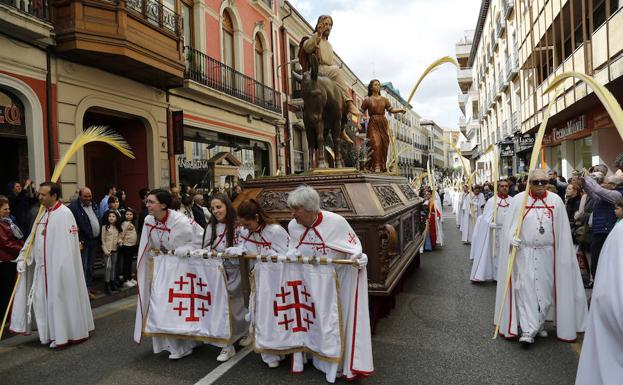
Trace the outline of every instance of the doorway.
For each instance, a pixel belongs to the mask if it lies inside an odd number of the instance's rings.
[[[147,131],[144,123],[138,118],[113,111],[95,108],[86,111],[83,121],[83,127],[87,128],[93,125],[108,126],[127,141],[135,155],[136,159],[129,159],[112,147],[104,143],[99,142],[91,143],[85,146],[84,154],[85,160],[85,177],[86,185],[91,188],[94,198],[98,203],[107,192],[106,185],[113,184],[119,189],[123,189],[126,193],[126,205],[140,211],[140,199],[137,191],[148,186],[147,135]]]

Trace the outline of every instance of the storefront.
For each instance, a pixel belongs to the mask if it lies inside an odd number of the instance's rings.
[[[515,154],[515,143],[509,138],[499,143],[500,154],[499,163],[499,172],[501,177],[507,177],[513,175],[513,158]]]
[[[269,153],[267,143],[253,139],[206,130],[190,126],[184,126],[184,133],[183,154],[176,155],[177,168],[180,184],[192,187],[201,192],[208,193],[214,190],[228,191],[237,184],[242,184],[247,179],[265,175],[269,175]]]
[[[530,159],[535,142],[535,138],[534,134],[529,133],[520,134],[515,137],[515,153],[516,155],[514,159],[514,175],[527,173],[528,171]]]
[[[614,159],[619,152],[623,151],[623,143],[606,111],[600,107],[568,120],[562,124],[547,130],[543,140],[543,156],[547,169],[553,169],[566,178],[570,177],[573,170],[581,170],[599,164],[604,164],[612,169]]]

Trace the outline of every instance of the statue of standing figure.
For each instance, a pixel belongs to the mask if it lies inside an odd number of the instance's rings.
[[[361,110],[368,113],[369,117],[367,132],[367,137],[369,140],[369,145],[372,150],[372,155],[367,165],[368,170],[376,172],[387,172],[386,164],[389,142],[388,122],[385,116],[385,111],[392,113],[406,113],[406,109],[402,109],[392,108],[389,99],[380,95],[381,85],[380,80],[372,79],[368,86],[368,96],[362,101]]]

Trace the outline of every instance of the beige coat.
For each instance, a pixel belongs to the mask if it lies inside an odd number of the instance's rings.
[[[117,251],[117,242],[119,238],[119,232],[115,226],[111,226],[108,228],[104,225],[102,228],[101,232],[102,250],[105,255],[109,255],[113,252]]]
[[[138,239],[136,229],[134,225],[131,222],[125,221],[121,224],[122,231],[118,238],[122,241],[122,246],[136,246]]]

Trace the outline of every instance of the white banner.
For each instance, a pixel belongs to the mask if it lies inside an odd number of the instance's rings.
[[[222,260],[218,259],[188,258],[183,258],[170,255],[161,255],[153,257],[153,271],[150,300],[147,319],[144,331],[146,335],[191,336],[204,341],[228,343],[231,337],[231,324],[229,300]]]
[[[314,265],[294,263],[276,263],[269,262],[256,264],[254,270],[254,291],[252,295],[255,303],[252,309],[254,316],[254,347],[256,352],[282,353],[307,352],[327,361],[338,362],[342,356],[341,314],[337,288],[337,277],[334,267],[327,265]]]

